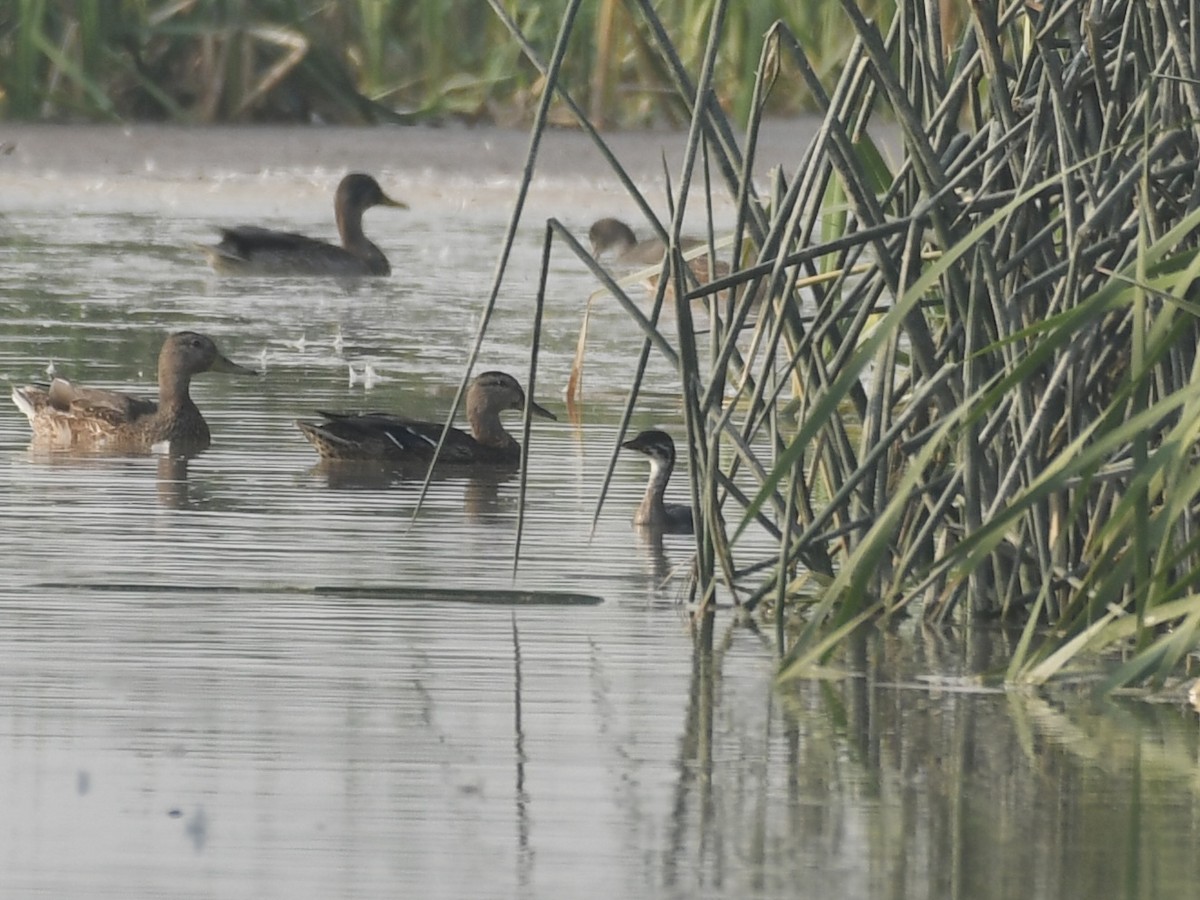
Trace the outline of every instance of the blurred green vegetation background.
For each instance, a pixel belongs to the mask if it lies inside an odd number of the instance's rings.
[[[302,122],[358,123],[455,119],[515,124],[528,120],[542,82],[486,0],[119,0],[10,0],[0,6],[0,119],[53,121]],[[672,89],[643,17],[623,0],[598,0],[584,5],[567,58],[563,81],[598,126],[633,127],[680,123],[688,117]],[[763,35],[774,21],[783,20],[809,51],[824,78],[833,81],[854,37],[838,0],[755,0],[729,4],[715,82],[723,106],[740,122],[746,118]],[[698,68],[714,6],[713,0],[677,0],[657,4],[658,14],[684,63]],[[550,55],[566,0],[498,0],[544,59]],[[769,113],[786,114],[805,111],[811,99],[800,93],[776,92]],[[894,0],[864,0],[860,5],[886,27],[895,9]]]

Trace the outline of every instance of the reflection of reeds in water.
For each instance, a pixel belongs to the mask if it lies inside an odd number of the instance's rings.
[[[633,3],[693,117],[681,169],[663,222],[610,154],[613,169],[660,238],[677,247],[690,198],[724,189],[737,207],[730,246],[741,248],[731,273],[706,290],[756,285],[719,309],[709,333],[697,338],[689,303],[675,303],[675,323],[659,325],[667,285],[660,283],[645,314],[556,221],[547,230],[587,264],[644,333],[621,433],[632,416],[649,352],[661,353],[679,373],[697,529],[695,591],[706,604],[719,582],[738,587],[748,608],[771,597],[788,674],[803,673],[857,624],[916,605],[932,620],[1003,615],[1029,624],[1008,665],[1008,679],[1041,682],[1078,655],[1130,641],[1136,651],[1107,685],[1161,677],[1188,653],[1200,627],[1200,541],[1195,503],[1200,477],[1190,453],[1200,426],[1200,331],[1194,312],[1199,213],[1200,99],[1192,76],[1197,50],[1175,4],[1097,7],[1081,0],[1009,7],[999,19],[979,6],[951,58],[943,55],[939,21],[927,5],[904,4],[886,36],[852,4],[843,4],[845,28],[856,36],[841,80],[827,93],[803,44],[778,24],[765,38],[747,131],[739,141],[715,98],[714,61],[724,39],[724,4],[716,4],[698,76],[685,69],[648,1]],[[761,112],[770,93],[806,89],[824,112],[823,128],[761,197],[752,177]],[[898,160],[888,166],[865,128],[880,106],[897,122]],[[602,151],[605,143],[570,99],[572,86],[547,67],[547,79]],[[740,543],[747,529],[761,527],[778,538],[778,551],[756,557]],[[700,295],[676,257],[669,272],[674,295]],[[750,349],[737,342],[760,290],[764,296]],[[788,609],[803,610],[803,627],[788,638],[782,626]],[[1035,639],[1035,625],[1053,623],[1052,637]],[[796,284],[807,282],[803,315]]]

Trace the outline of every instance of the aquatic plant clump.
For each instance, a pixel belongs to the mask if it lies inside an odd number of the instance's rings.
[[[939,623],[997,617],[1026,624],[1006,679],[1042,682],[1077,659],[1116,649],[1125,654],[1105,686],[1164,679],[1193,648],[1200,619],[1200,523],[1195,510],[1200,474],[1193,457],[1200,417],[1195,284],[1200,213],[1200,105],[1194,8],[1187,3],[1060,2],[976,4],[960,35],[948,35],[931,4],[902,4],[885,29],[848,0],[841,5],[844,27],[855,36],[839,80],[828,91],[804,43],[781,22],[763,40],[747,130],[736,136],[719,100],[716,62],[728,37],[725,3],[715,3],[698,71],[685,67],[650,2],[632,2],[692,118],[684,160],[664,222],[610,155],[614,170],[668,247],[651,315],[634,319],[647,336],[629,401],[633,410],[647,353],[662,352],[679,372],[696,522],[695,590],[707,622],[718,583],[731,587],[744,609],[772,606],[786,675],[810,671],[841,638],[866,621],[912,612]],[[788,173],[755,170],[755,140],[769,97],[807,91],[823,113],[822,127]],[[731,274],[698,286],[678,250],[688,197],[722,188],[739,210],[732,236],[709,236],[710,252],[730,262]],[[757,557],[738,540],[760,524],[778,537],[778,553]],[[561,73],[552,87],[607,153]],[[680,297],[674,328],[658,328],[666,284]],[[712,327],[699,348],[690,310],[703,302]],[[890,166],[871,135],[894,128],[896,149]],[[567,245],[587,262],[588,253],[560,228]],[[625,306],[621,287],[592,267]]]

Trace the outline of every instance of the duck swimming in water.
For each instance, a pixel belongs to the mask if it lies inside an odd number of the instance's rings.
[[[656,237],[638,241],[632,229],[621,220],[609,217],[596,220],[589,229],[589,238],[593,255],[598,260],[611,253],[619,265],[623,266],[644,268],[662,263],[666,248],[664,243]],[[686,260],[689,267],[698,284],[706,284],[713,279],[709,272],[708,253],[701,253]],[[686,254],[701,247],[705,242],[694,238],[683,237],[680,242],[680,251]],[[721,278],[729,274],[729,265],[718,259],[715,266],[716,277]],[[658,274],[650,274],[645,281],[649,291],[653,292],[657,288]],[[668,284],[666,291],[667,300],[674,301],[674,285]]]
[[[281,276],[332,276],[336,277],[383,276],[390,274],[390,265],[382,251],[364,235],[362,224],[363,212],[376,205],[407,209],[407,204],[390,198],[371,175],[353,173],[345,176],[338,185],[334,202],[337,225],[342,244],[338,246],[299,234],[244,225],[219,229],[223,239],[217,244],[201,247],[213,269],[222,274]]]
[[[208,426],[189,394],[190,381],[193,375],[208,371],[252,375],[256,373],[223,357],[212,338],[193,332],[179,332],[167,336],[158,358],[158,402],[115,391],[79,387],[64,379],[54,378],[49,386],[30,385],[13,389],[12,400],[30,420],[35,445],[49,449],[141,453],[162,448],[173,454],[197,453],[207,448],[211,440]]]
[[[694,529],[692,509],[688,504],[665,503],[664,497],[665,491],[674,467],[676,455],[674,441],[666,432],[656,429],[644,430],[631,440],[621,443],[624,448],[635,450],[645,455],[650,463],[650,475],[645,494],[634,515],[633,524],[666,533],[692,534]]]
[[[663,241],[656,237],[638,241],[631,227],[619,219],[608,217],[594,221],[589,230],[589,238],[593,255],[598,259],[611,253],[619,264],[642,267],[656,264],[662,261],[666,249]],[[692,238],[684,238],[681,242],[681,250],[685,252],[700,246],[701,242]]]
[[[297,420],[296,424],[325,460],[378,461],[427,467],[443,430],[443,423],[418,421],[387,413],[344,414],[320,411],[323,422]],[[514,378],[504,372],[490,371],[477,376],[468,387],[466,394],[467,417],[471,430],[470,434],[456,428],[449,429],[438,458],[439,466],[481,466],[514,465],[520,461],[521,445],[502,425],[500,413],[511,410],[523,410],[526,403],[525,393]],[[556,419],[553,413],[530,401],[531,412],[543,418]]]

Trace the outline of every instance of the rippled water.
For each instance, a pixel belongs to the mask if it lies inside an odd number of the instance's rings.
[[[1002,634],[970,648],[910,629],[869,639],[839,662],[848,677],[773,691],[771,642],[724,611],[715,654],[694,654],[676,570],[689,562],[687,538],[646,545],[627,524],[646,477],[642,461],[621,458],[607,504],[591,526],[639,338],[609,304],[593,311],[583,421],[568,422],[561,396],[592,279],[578,262],[555,255],[536,395],[561,421],[536,421],[521,563],[513,576],[518,481],[436,480],[414,522],[420,484],[326,472],[292,422],[316,409],[390,408],[437,419],[451,401],[491,278],[523,155],[523,137],[498,133],[310,132],[231,137],[227,132],[30,131],[0,166],[0,379],[17,385],[55,371],[89,383],[152,392],[154,361],[163,333],[187,327],[213,335],[230,358],[263,369],[260,379],[201,375],[193,391],[214,432],[213,447],[183,468],[161,459],[47,458],[28,451],[28,423],[11,405],[0,413],[0,498],[4,547],[0,640],[0,896],[227,897],[911,896],[1004,897],[1187,896],[1200,874],[1196,720],[1178,707],[1068,705],[979,689],[977,675],[999,668],[1008,649]],[[218,280],[190,245],[211,239],[211,225],[249,220],[330,237],[337,162],[374,171],[412,210],[368,212],[367,231],[390,254],[396,275],[348,289],[327,281]],[[525,377],[544,218],[555,214],[580,234],[597,215],[633,213],[602,175],[572,176],[560,152],[536,187],[480,365]],[[683,431],[669,367],[655,360],[634,426]],[[661,140],[635,142],[653,172]]]

